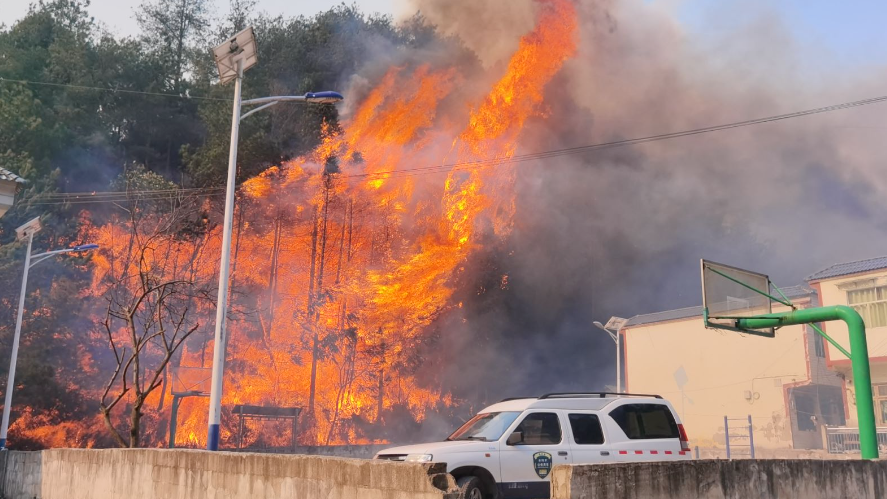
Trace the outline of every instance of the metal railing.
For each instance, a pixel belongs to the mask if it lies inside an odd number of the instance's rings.
[[[827,449],[828,453],[834,454],[857,453],[861,453],[860,444],[859,429],[855,427],[829,427],[825,427]],[[877,441],[879,449],[887,449],[887,427],[877,427]]]
[[[755,459],[754,430],[751,414],[744,418],[730,418],[724,415],[724,424],[727,459],[740,458],[746,458]],[[730,421],[734,422],[731,433]],[[737,449],[740,450],[739,455],[735,455]],[[737,441],[742,443],[735,443]]]

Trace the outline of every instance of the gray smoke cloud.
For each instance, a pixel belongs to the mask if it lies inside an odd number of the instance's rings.
[[[429,21],[435,25],[441,34],[458,37],[466,47],[473,51],[486,67],[506,60],[517,49],[520,36],[532,30],[535,25],[537,5],[531,1],[484,2],[427,0],[400,0],[400,10],[404,16],[413,15],[418,11]]]
[[[613,344],[590,322],[700,304],[699,261],[702,257],[769,273],[778,286],[799,285],[805,276],[829,264],[887,254],[887,181],[880,158],[879,136],[886,126],[882,104],[744,128],[542,161],[517,167],[517,211],[514,231],[501,245],[478,257],[471,270],[476,281],[491,284],[499,271],[509,274],[508,289],[490,292],[444,325],[451,368],[445,381],[480,399],[577,389],[598,389],[613,379]],[[799,45],[779,18],[757,4],[727,3],[720,15],[732,18],[728,30],[716,35],[690,33],[677,22],[671,5],[632,0],[576,2],[581,17],[579,53],[547,88],[546,116],[527,125],[518,154],[680,131],[790,112],[881,95],[885,68],[850,68],[828,54]],[[405,12],[419,11],[446,32],[460,37],[488,68],[500,66],[532,24],[536,1],[480,2],[473,0],[408,0]]]

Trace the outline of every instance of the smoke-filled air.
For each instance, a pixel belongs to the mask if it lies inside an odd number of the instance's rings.
[[[227,354],[222,405],[222,447],[286,447],[291,441],[289,422],[240,421],[232,408],[240,404],[301,408],[296,441],[305,446],[400,442],[444,436],[482,406],[506,397],[602,388],[612,383],[613,345],[591,322],[699,304],[698,260],[702,257],[766,271],[778,285],[798,285],[807,273],[830,263],[880,255],[887,246],[887,181],[876,153],[883,104],[635,145],[543,155],[539,153],[702,128],[880,95],[884,74],[800,47],[765,5],[723,24],[724,29],[698,32],[683,26],[668,3],[633,0],[510,0],[506,3],[463,0],[408,0],[390,27],[401,34],[362,38],[361,58],[340,73],[296,74],[271,63],[285,47],[272,44],[257,23],[259,65],[245,76],[244,96],[328,88],[297,88],[301,81],[325,81],[346,96],[338,110],[279,109],[243,129],[242,158],[234,214]],[[129,164],[98,157],[105,184],[88,187],[99,192],[158,188],[144,179],[185,189],[173,197],[131,195],[115,204],[69,204],[59,207],[77,218],[78,226],[39,244],[98,243],[101,249],[72,263],[77,275],[55,281],[49,270],[34,287],[69,296],[69,308],[41,317],[74,347],[73,354],[39,351],[59,362],[45,376],[79,398],[62,404],[25,396],[31,405],[15,415],[9,434],[36,447],[130,445],[133,414],[139,413],[139,445],[168,446],[170,413],[176,410],[176,446],[206,446],[208,397],[173,397],[209,385],[222,224],[221,176],[200,174],[225,169],[230,106],[224,101],[200,103],[201,123],[173,135],[199,137],[189,143],[128,144]],[[3,318],[12,317],[20,267],[10,266]],[[354,20],[332,23],[331,40],[346,40]],[[201,88],[208,95],[230,99],[231,88],[214,83]],[[270,90],[250,88],[250,76],[262,71]],[[197,79],[215,70],[196,63],[185,74]],[[42,213],[46,206],[34,203],[16,221]],[[261,155],[264,140],[278,148],[276,155]],[[135,146],[161,151],[141,160]],[[12,225],[3,227],[4,242],[13,247]],[[58,180],[52,192],[79,191]],[[844,76],[825,85],[824,75],[841,71]],[[46,340],[25,336],[30,349]],[[216,142],[224,154],[204,153]]]

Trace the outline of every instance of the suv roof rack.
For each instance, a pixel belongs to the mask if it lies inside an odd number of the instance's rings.
[[[537,399],[538,397],[533,396],[531,396],[526,397],[511,397],[503,399],[498,402],[499,403],[516,400],[529,399]]]
[[[662,399],[661,395],[623,393],[615,392],[567,392],[565,393],[550,393],[542,395],[537,399],[564,398],[591,398],[593,397],[604,398],[609,395],[628,397],[648,397]]]

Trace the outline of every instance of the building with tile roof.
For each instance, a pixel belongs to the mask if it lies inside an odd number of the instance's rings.
[[[887,256],[880,257],[850,262],[835,264],[811,275],[807,279],[808,282],[814,282],[843,276],[887,269]]]
[[[859,452],[852,435],[857,425],[854,382],[850,359],[807,326],[788,326],[777,330],[775,339],[705,328],[702,319],[702,306],[632,316],[620,332],[626,391],[659,394],[670,400],[677,409],[695,444],[709,451],[708,456],[725,457],[726,440],[724,418],[752,418],[756,448]],[[805,284],[782,289],[783,293],[799,308],[842,305],[854,308],[865,320],[877,426],[880,440],[887,441],[887,255],[831,265],[808,276]],[[839,344],[849,347],[849,334],[843,321],[820,324],[826,334]],[[788,309],[774,303],[774,312]]]
[[[27,181],[6,169],[0,168],[0,217],[4,214],[13,206],[18,188]]]

